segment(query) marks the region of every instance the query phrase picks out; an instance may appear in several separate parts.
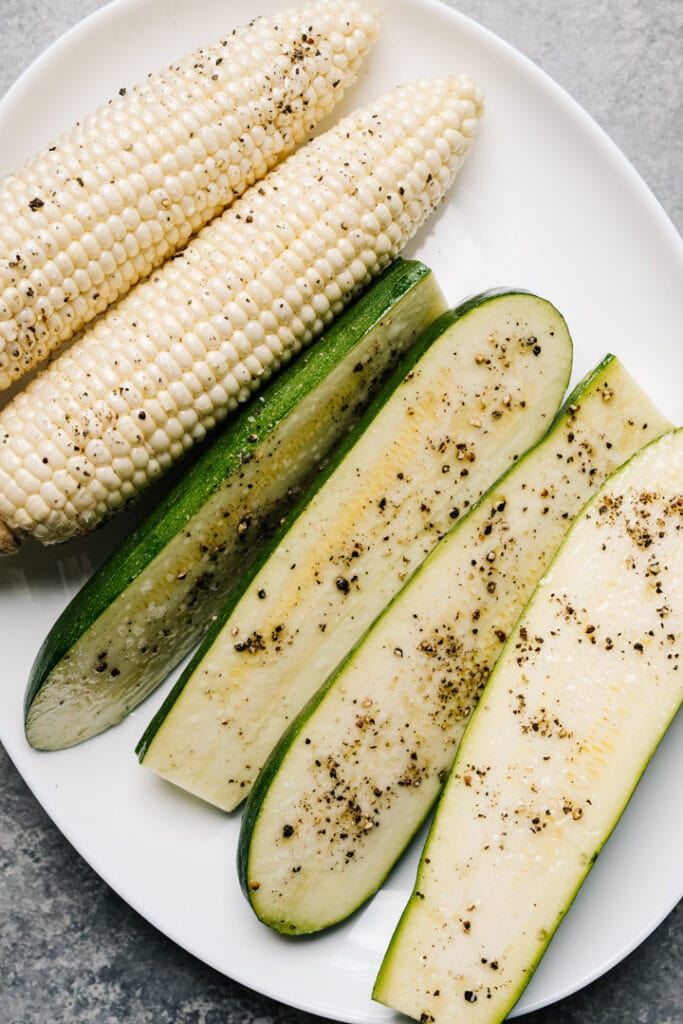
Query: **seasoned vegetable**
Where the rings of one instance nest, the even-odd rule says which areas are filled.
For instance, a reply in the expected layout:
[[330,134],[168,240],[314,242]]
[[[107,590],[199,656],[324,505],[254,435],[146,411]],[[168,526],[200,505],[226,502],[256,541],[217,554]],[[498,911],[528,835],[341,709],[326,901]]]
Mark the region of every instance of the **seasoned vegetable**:
[[349,117],[290,157],[190,242],[185,250],[128,294],[0,413],[0,525],[0,549],[10,550],[17,539],[29,534],[48,544],[83,533],[135,495],[199,439],[285,361],[313,339],[390,262],[443,197],[469,149],[481,107],[480,93],[468,78],[421,80],[401,88]]
[[562,318],[551,304],[528,294],[513,293],[482,296],[439,318],[409,353],[403,365],[378,394],[370,409],[301,502],[285,532],[274,539],[268,560],[238,596],[227,605],[140,743],[142,763],[166,778],[222,808],[231,809],[242,801],[281,733],[452,524],[511,463],[548,428],[564,393],[571,365],[571,341]]
[[428,813],[451,766],[461,736],[506,638],[574,516],[610,472],[647,441],[671,426],[612,356],[575,389],[548,435],[513,466],[453,528],[293,724],[265,765],[245,809],[240,844],[241,883],[257,915],[275,929],[292,934],[321,930],[349,915],[380,886]]
[[432,273],[420,263],[397,260],[329,329],[321,345],[314,346],[264,389],[254,406],[245,407],[160,504],[92,577],[69,604],[45,640],[31,673],[26,702],[26,734],[32,746],[50,750],[72,745],[115,724],[150,693],[199,638],[235,587],[244,585],[251,564],[303,487],[312,479],[332,446],[352,427],[386,373],[415,338],[446,306]]
[[375,998],[423,1022],[493,1024],[502,1021],[522,992],[546,946],[615,825],[652,754],[681,703],[683,687],[680,659],[683,649],[683,431],[678,431],[653,442],[608,480],[578,518],[506,644],[462,742],[423,854],[416,886],[387,953],[375,987]]
[[374,14],[357,3],[325,0],[274,16],[259,18],[131,88],[121,88],[118,95],[0,183],[0,390],[35,366],[186,243],[190,237],[305,139],[355,78],[360,64],[379,28]]

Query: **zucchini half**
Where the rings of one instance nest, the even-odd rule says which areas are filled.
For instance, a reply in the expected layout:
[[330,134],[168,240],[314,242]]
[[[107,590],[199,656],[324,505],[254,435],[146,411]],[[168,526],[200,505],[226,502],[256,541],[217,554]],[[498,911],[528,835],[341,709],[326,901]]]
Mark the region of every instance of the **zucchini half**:
[[526,293],[495,293],[479,297],[440,317],[413,347],[304,498],[270,548],[258,572],[227,605],[142,739],[138,749],[143,764],[167,779],[225,810],[234,809],[244,798],[280,734],[460,514],[548,428],[563,395],[571,365],[571,341],[564,320],[550,302]]
[[509,638],[464,737],[425,847],[415,887],[384,959],[373,994],[377,1000],[429,1024],[497,1024],[504,1019],[524,989],[546,947],[621,814],[649,760],[680,705],[683,693],[683,434],[680,429],[654,441],[612,476],[580,514]]
[[245,810],[240,841],[241,884],[260,920],[287,934],[315,932],[344,919],[375,892],[423,822],[440,791],[469,718],[509,632],[576,514],[606,476],[647,441],[671,427],[614,356],[606,358],[571,394],[549,433],[509,470],[445,538],[294,723],[263,769]]
[[159,504],[74,597],[46,637],[32,669],[24,705],[27,741],[38,749],[52,750],[71,746],[116,724],[153,690],[199,639],[230,594],[238,587],[260,550],[301,491],[317,473],[332,447],[348,432],[383,379],[409,345],[446,307],[432,272],[418,261],[396,260],[325,334],[236,415],[213,443]]

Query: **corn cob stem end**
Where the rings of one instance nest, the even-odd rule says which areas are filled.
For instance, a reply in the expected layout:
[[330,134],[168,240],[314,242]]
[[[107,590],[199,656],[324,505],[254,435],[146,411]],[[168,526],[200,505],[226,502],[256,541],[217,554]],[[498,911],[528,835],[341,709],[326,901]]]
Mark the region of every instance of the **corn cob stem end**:
[[18,545],[14,535],[2,519],[0,519],[0,556],[10,555],[14,553],[18,550]]

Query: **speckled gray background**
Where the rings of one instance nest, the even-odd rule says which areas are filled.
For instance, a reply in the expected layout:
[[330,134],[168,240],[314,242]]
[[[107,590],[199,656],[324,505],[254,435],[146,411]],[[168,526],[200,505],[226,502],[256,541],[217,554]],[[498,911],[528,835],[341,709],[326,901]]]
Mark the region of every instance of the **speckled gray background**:
[[[183,952],[130,909],[89,868],[45,816],[0,747],[0,1024],[297,1024],[314,1024],[318,1019],[270,1001],[225,978]],[[681,73],[683,66],[683,2],[676,0],[462,0],[451,4],[504,37],[553,76],[598,120],[638,170],[680,231],[683,224]],[[683,1024],[683,925],[680,905],[642,946],[600,980],[560,1003],[522,1019],[531,1024]],[[97,0],[0,0],[0,95],[52,40],[103,3]]]

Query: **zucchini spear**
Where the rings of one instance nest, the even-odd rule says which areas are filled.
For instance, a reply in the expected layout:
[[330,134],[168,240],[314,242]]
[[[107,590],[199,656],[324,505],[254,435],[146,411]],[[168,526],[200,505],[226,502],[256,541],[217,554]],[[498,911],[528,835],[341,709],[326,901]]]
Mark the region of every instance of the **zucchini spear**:
[[549,302],[527,293],[489,293],[441,316],[421,338],[374,399],[369,409],[291,516],[288,528],[272,541],[268,559],[224,609],[137,747],[143,764],[174,783],[224,809],[231,810],[243,800],[281,733],[456,519],[522,452],[545,432],[561,401],[571,366],[571,341],[563,318]]
[[26,696],[26,733],[30,744],[43,750],[71,746],[117,723],[155,688],[199,639],[295,498],[316,473],[331,447],[348,432],[384,376],[415,337],[442,312],[446,304],[430,270],[416,261],[397,260],[329,330],[324,338],[274,380],[252,404],[244,408],[168,495],[74,597],[47,636],[33,666]]
[[643,443],[671,426],[613,356],[608,358],[574,390],[547,436],[512,467],[439,545],[287,732],[263,769],[244,811],[239,860],[242,886],[258,916],[271,927],[289,934],[318,931],[345,918],[375,892],[419,828],[439,793],[467,723],[506,638],[574,516],[603,479]]
[[463,740],[424,850],[415,888],[387,952],[374,989],[375,999],[429,1024],[500,1024],[520,996],[546,947],[621,814],[683,698],[683,431],[677,430],[652,443],[614,474],[580,514],[509,638]]

